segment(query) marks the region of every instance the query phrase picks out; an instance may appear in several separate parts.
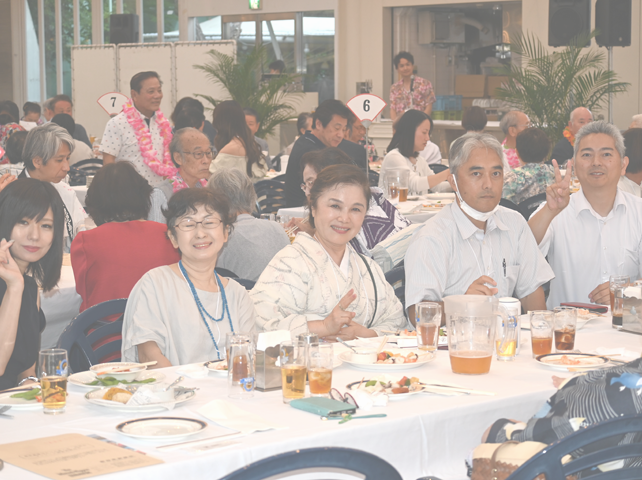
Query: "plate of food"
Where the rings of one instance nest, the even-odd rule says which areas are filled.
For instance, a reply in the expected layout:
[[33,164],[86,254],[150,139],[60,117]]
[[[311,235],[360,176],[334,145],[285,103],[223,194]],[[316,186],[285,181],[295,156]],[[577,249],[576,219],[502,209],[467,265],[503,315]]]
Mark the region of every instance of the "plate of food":
[[382,392],[388,395],[390,401],[402,400],[421,392],[424,388],[421,384],[420,380],[416,377],[408,377],[404,376],[400,378],[387,375],[383,375],[369,380],[364,380],[353,382],[347,385],[347,389],[352,391],[361,390],[371,394],[378,392]]
[[104,388],[93,390],[85,394],[86,400],[90,403],[118,411],[133,412],[146,412],[161,411],[167,409],[163,404],[174,401],[176,406],[188,401],[196,395],[194,389],[186,389],[181,387],[177,387],[165,392],[156,392],[159,394],[164,393],[168,397],[156,403],[140,404],[128,404],[128,403],[138,387],[136,386],[129,386],[125,389],[116,387]]
[[228,370],[227,359],[222,360],[211,361],[206,363],[208,370],[217,376],[228,376]]
[[596,355],[579,353],[553,353],[549,354],[536,356],[536,361],[545,366],[556,370],[565,371],[574,371],[577,369],[592,369],[601,368],[607,365],[610,361],[608,357]]
[[428,363],[434,359],[434,355],[417,351],[411,351],[399,349],[390,349],[381,352],[366,363],[363,358],[352,358],[359,355],[351,351],[342,352],[339,356],[340,360],[356,368],[371,371],[398,371],[416,368]]
[[112,377],[118,380],[130,381],[136,379],[142,371],[146,370],[148,366],[133,362],[114,362],[112,363],[106,363],[94,365],[90,367],[90,371],[94,373],[98,377]]
[[430,193],[423,195],[424,198],[428,200],[450,200],[454,201],[456,197],[455,193],[451,193],[446,192],[442,193]]
[[123,422],[116,426],[116,430],[127,436],[140,439],[153,440],[173,440],[177,438],[186,437],[199,433],[208,426],[206,422],[197,419],[176,417],[149,417]]
[[577,315],[576,320],[576,330],[579,330],[585,327],[590,321],[601,318],[606,318],[606,315],[595,313],[585,309],[578,308],[576,311]]
[[94,372],[88,371],[80,372],[73,374],[68,377],[68,382],[79,387],[94,389],[101,387],[108,387],[115,386],[119,384],[130,384],[134,385],[147,384],[155,384],[165,380],[165,375],[161,372],[157,370],[144,370],[139,373],[132,381],[122,380],[118,380],[117,378],[110,376],[97,377]]
[[9,406],[13,409],[18,410],[28,410],[43,409],[41,390],[38,385],[35,385],[31,388],[26,387],[23,389],[18,389],[6,392],[0,393],[0,406]]

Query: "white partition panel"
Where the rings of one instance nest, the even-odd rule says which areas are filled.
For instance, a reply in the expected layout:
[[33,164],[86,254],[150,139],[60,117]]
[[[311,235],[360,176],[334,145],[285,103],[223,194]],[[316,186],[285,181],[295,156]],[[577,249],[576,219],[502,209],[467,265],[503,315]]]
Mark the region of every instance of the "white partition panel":
[[116,60],[116,50],[115,45],[89,45],[85,46],[71,46],[72,87],[72,98],[74,102],[74,117],[76,121],[84,126],[88,134],[101,138],[106,124],[110,117],[97,103],[98,98],[108,92],[118,91]]
[[[230,99],[229,94],[221,85],[213,83],[202,70],[194,68],[194,65],[201,65],[214,62],[214,58],[207,53],[213,49],[225,54],[234,56],[236,51],[236,44],[234,40],[225,41],[175,42],[176,74],[176,101],[186,96],[195,97],[195,94],[203,94],[211,96],[216,99]],[[207,109],[212,107],[205,99],[199,98]],[[211,112],[206,112],[206,117],[211,120]]]

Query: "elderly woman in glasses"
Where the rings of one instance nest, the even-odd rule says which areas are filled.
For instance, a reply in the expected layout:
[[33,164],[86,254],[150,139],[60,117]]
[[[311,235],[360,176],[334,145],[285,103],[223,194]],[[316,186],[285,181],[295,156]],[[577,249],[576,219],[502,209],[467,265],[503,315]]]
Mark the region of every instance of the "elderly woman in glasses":
[[169,146],[170,153],[173,163],[178,170],[174,176],[167,179],[152,191],[152,205],[147,219],[165,224],[165,218],[162,211],[167,207],[167,203],[174,193],[185,188],[199,188],[205,186],[210,175],[209,166],[213,157],[213,150],[208,137],[196,128],[186,127],[176,131]]
[[227,240],[234,218],[224,197],[207,189],[183,189],[173,195],[165,212],[169,239],[182,255],[178,263],[153,269],[143,276],[131,292],[124,316],[122,354],[123,361],[157,361],[156,368],[225,358],[225,339],[227,333],[252,333],[255,314],[252,301],[244,288],[233,280],[221,277],[214,270],[221,249]]

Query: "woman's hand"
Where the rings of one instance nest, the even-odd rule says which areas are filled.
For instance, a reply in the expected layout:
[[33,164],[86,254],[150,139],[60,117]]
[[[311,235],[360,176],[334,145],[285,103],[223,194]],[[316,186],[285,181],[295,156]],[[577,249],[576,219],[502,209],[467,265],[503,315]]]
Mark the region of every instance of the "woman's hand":
[[0,176],[0,191],[1,191],[9,184],[15,180],[17,180],[15,176],[8,173],[4,174],[4,175]]
[[346,309],[356,298],[356,294],[354,294],[354,289],[351,289],[338,303],[331,312],[322,322],[326,332],[325,336],[334,335],[336,336],[345,325],[350,325],[356,313],[346,311]]
[[4,280],[7,285],[7,289],[22,289],[24,286],[24,282],[23,275],[10,252],[10,248],[14,242],[13,240],[8,241],[3,238],[0,242],[0,279]]
[[373,330],[366,327],[365,326],[355,322],[350,323],[342,328],[337,336],[338,337],[345,341],[352,340],[358,337],[364,338],[371,337],[376,337],[377,333]]

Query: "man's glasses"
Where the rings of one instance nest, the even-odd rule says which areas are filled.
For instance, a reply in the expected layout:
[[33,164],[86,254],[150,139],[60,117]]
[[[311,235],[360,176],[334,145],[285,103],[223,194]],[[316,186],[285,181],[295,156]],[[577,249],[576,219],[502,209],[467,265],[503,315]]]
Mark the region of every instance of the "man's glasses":
[[187,232],[192,231],[196,229],[197,225],[201,224],[203,228],[209,230],[216,229],[223,221],[219,219],[206,219],[200,222],[197,222],[191,219],[184,219],[174,226],[182,231]]
[[192,156],[196,159],[198,160],[202,159],[205,154],[209,159],[212,159],[214,153],[212,149],[209,150],[202,151],[186,152],[182,152],[184,153]]

